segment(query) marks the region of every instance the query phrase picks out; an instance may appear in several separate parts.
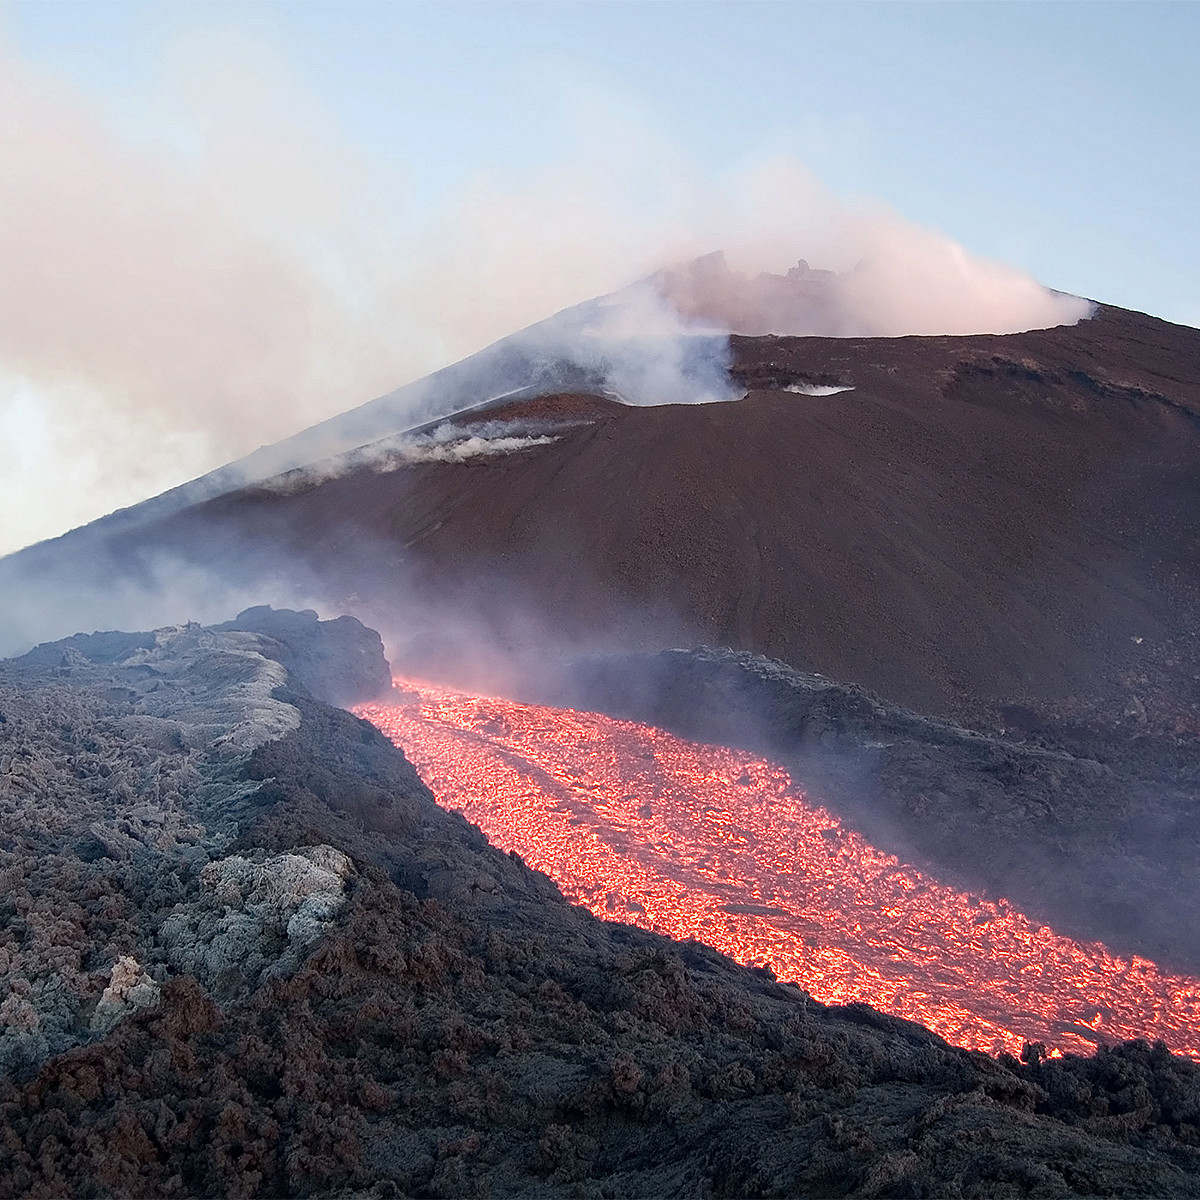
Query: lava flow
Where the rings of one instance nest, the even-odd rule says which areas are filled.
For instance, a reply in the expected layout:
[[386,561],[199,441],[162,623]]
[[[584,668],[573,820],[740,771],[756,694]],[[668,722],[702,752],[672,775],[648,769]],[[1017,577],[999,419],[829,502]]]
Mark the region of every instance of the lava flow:
[[460,810],[495,843],[551,876],[566,895],[601,917],[633,923],[677,938],[700,940],[747,964],[765,965],[827,1004],[858,1001],[925,1025],[954,1043],[991,1052],[1019,1052],[1025,1042],[1044,1042],[1055,1052],[1090,1052],[1096,1045],[1139,1037],[1160,1038],[1178,1052],[1200,1058],[1200,980],[1163,973],[1148,959],[1116,956],[1099,944],[1074,942],[1032,922],[1004,901],[978,901],[877,850],[798,790],[783,768],[740,751],[686,742],[655,728],[595,714],[471,696],[408,680],[395,681],[408,701],[356,708],[404,749],[444,807]]

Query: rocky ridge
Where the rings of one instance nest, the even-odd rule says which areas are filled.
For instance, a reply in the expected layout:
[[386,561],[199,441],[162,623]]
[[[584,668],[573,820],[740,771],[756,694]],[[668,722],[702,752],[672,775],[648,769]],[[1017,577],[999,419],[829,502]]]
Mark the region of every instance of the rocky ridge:
[[[258,862],[223,857],[253,805],[256,786],[244,776],[254,748],[292,733],[300,724],[296,708],[273,697],[289,676],[280,663],[263,652],[276,647],[259,634],[186,625],[144,636],[94,635],[39,648],[0,668],[0,816],[4,922],[0,952],[12,986],[0,1006],[0,1067],[19,1074],[113,1026],[126,1011],[153,1007],[170,971],[195,972],[213,986],[227,975],[295,965],[285,956],[289,943],[311,939],[309,924],[265,954],[261,949],[268,928],[284,934],[293,918],[313,915],[311,881],[299,878],[292,863],[260,856]],[[254,876],[250,903],[234,902],[224,881],[232,874]],[[333,850],[306,849],[322,863]]]

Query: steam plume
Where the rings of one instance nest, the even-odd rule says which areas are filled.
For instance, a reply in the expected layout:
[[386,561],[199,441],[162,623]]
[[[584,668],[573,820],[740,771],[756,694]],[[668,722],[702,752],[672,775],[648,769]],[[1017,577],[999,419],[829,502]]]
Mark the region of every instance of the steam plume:
[[[7,453],[0,481],[0,554],[161,490],[348,408],[591,296],[616,293],[629,282],[724,246],[731,266],[723,281],[709,277],[704,305],[682,285],[665,291],[676,311],[641,292],[621,295],[622,306],[553,348],[609,364],[618,389],[641,401],[722,398],[720,345],[708,338],[705,370],[693,370],[698,333],[728,327],[791,333],[873,334],[999,332],[1078,320],[1087,305],[1046,291],[1022,273],[973,259],[952,242],[881,210],[840,203],[792,161],[771,161],[722,184],[702,181],[654,138],[601,114],[589,127],[609,131],[551,170],[516,180],[473,180],[429,218],[416,211],[400,173],[361,154],[282,63],[258,44],[211,40],[183,46],[172,65],[173,91],[147,104],[174,115],[174,140],[124,136],[101,103],[0,49],[0,431]],[[786,273],[800,256],[837,274],[818,308],[770,300],[776,285],[754,283],[754,272]]]

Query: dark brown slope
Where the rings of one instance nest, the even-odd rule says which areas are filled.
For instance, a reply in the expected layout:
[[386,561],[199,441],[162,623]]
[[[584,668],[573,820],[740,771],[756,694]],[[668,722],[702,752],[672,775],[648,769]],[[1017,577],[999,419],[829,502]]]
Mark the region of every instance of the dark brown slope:
[[[1116,308],[1076,326],[1005,336],[882,339],[734,338],[735,373],[749,391],[738,403],[634,409],[596,399],[585,420],[550,445],[459,463],[425,463],[383,473],[364,470],[325,483],[228,495],[140,535],[139,545],[164,544],[224,561],[233,535],[256,550],[277,545],[338,583],[337,596],[379,622],[420,600],[475,615],[502,640],[542,640],[548,631],[584,642],[647,646],[699,641],[750,649],[854,683],[921,711],[962,713],[983,704],[1104,696],[1171,721],[1195,697],[1196,533],[1200,519],[1200,332]],[[818,398],[781,389],[802,382],[850,385],[855,390]]]

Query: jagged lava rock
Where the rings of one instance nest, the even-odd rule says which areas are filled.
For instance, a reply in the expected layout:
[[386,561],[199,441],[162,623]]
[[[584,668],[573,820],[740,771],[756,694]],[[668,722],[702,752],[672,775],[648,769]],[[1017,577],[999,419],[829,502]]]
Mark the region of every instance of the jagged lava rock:
[[338,705],[374,698],[386,694],[392,688],[392,675],[379,634],[351,616],[342,616],[330,621],[321,621],[314,610],[295,611],[263,605],[245,609],[232,621],[213,627],[219,630],[244,630],[269,637],[279,645],[271,653],[288,671],[293,681],[305,687],[319,700]]

